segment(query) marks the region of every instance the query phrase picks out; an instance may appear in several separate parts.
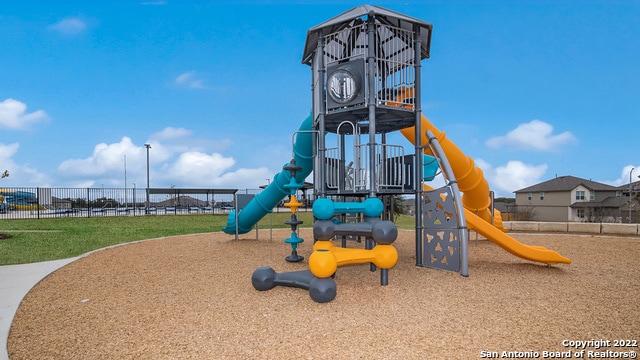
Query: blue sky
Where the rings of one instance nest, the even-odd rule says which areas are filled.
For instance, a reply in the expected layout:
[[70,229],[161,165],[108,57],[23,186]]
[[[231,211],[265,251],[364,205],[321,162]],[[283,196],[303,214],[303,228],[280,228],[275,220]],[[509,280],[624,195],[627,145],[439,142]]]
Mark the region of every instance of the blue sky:
[[[271,179],[291,157],[291,137],[311,109],[310,68],[300,63],[307,29],[363,3],[348,1],[116,1],[5,1],[0,10],[0,166],[12,175],[2,180],[2,186],[81,187],[124,187],[126,178],[128,187],[146,185],[146,151],[144,144],[149,142],[151,187],[256,188]],[[631,167],[635,181],[640,170],[640,1],[408,1],[372,3],[434,24],[430,59],[423,61],[423,109],[426,116],[482,168],[496,196],[514,196],[511,192],[557,176],[571,175],[614,185],[628,184]]]

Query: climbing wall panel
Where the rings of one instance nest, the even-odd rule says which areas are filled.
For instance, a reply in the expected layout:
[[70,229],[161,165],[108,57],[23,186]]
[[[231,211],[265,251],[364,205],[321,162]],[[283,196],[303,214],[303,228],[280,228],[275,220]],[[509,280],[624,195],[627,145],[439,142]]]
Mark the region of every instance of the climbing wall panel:
[[423,263],[426,267],[459,272],[460,268],[460,231],[459,220],[455,208],[453,193],[450,187],[447,186],[442,188],[431,191],[425,192],[422,199],[423,205],[423,222],[424,226],[423,237]]

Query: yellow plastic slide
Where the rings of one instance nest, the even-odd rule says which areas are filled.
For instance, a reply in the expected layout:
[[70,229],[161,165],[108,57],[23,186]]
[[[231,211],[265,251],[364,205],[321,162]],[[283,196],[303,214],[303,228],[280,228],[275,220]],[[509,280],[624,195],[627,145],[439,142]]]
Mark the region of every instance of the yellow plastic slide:
[[[532,246],[523,244],[506,234],[502,225],[502,220],[499,212],[495,210],[494,222],[495,226],[491,224],[491,212],[489,208],[491,203],[489,195],[489,187],[481,169],[476,167],[473,160],[465,155],[452,141],[447,138],[445,133],[439,130],[422,114],[421,130],[422,134],[422,144],[427,144],[426,130],[431,130],[445,153],[457,181],[460,190],[463,194],[462,201],[465,211],[465,216],[468,228],[477,232],[512,254],[525,259],[550,264],[565,263],[570,264],[571,260],[553,251],[540,246]],[[411,127],[400,131],[411,143],[415,144],[415,128]],[[425,153],[435,156],[427,146]]]
[[474,214],[465,208],[465,217],[468,228],[475,231],[485,237],[512,254],[524,259],[543,263],[551,265],[559,263],[563,263],[570,264],[571,260],[552,250],[547,249],[541,246],[534,246],[523,244],[519,242],[494,226]]

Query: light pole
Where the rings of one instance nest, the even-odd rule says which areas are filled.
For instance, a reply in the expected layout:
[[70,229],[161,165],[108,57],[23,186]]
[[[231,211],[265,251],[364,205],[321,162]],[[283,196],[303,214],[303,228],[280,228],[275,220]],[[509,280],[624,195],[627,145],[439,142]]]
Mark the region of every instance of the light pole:
[[[634,196],[632,197],[637,198],[638,190],[637,186],[634,186],[632,187]],[[638,175],[637,178],[640,179],[640,175]]]
[[126,153],[124,156],[124,199],[125,211],[128,213],[127,191],[127,179],[126,160]]
[[631,211],[632,197],[632,174],[635,168],[632,167],[631,171],[630,169],[629,180],[629,211],[629,223],[631,223],[632,209]]
[[149,176],[149,151],[152,145],[148,144],[144,144],[145,148],[146,148],[147,164],[147,173],[146,171],[147,178],[146,195],[145,214],[149,214],[149,204],[150,206],[149,199],[149,183],[150,185]]

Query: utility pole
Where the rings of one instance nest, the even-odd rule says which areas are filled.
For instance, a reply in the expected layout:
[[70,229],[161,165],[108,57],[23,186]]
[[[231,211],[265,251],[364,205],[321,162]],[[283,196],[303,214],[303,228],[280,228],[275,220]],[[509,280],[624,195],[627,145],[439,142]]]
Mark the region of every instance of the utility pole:
[[147,174],[146,172],[147,178],[146,195],[145,214],[149,214],[149,208],[150,204],[149,195],[149,187],[150,182],[149,177],[149,151],[152,145],[148,144],[144,144],[145,148],[146,148],[147,164]]
[[128,212],[127,190],[127,179],[126,160],[126,153],[124,156],[124,199],[125,211]]

